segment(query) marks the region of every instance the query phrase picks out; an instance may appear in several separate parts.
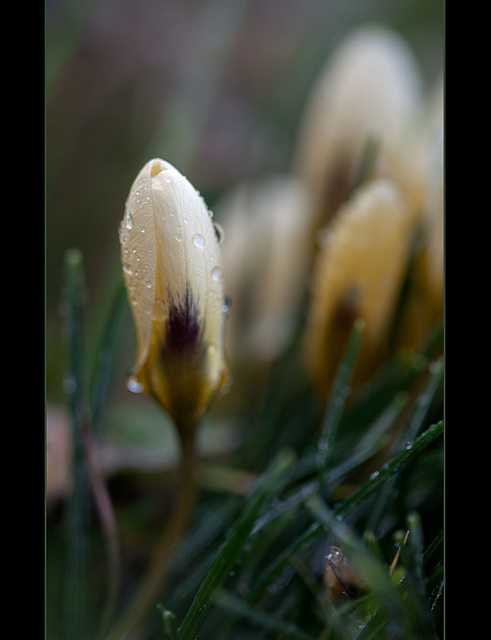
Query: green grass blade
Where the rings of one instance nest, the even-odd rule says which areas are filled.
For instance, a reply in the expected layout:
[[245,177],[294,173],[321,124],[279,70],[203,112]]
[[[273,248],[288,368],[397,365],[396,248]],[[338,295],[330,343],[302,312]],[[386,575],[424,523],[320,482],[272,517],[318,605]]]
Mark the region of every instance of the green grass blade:
[[122,321],[124,314],[127,309],[127,296],[122,277],[118,283],[107,319],[97,357],[96,370],[93,376],[93,381],[91,387],[91,399],[92,421],[94,432],[97,436],[100,429],[100,423],[106,401],[108,387],[110,379],[111,369],[117,344],[119,338]]
[[398,473],[411,462],[425,449],[443,433],[444,426],[443,419],[427,429],[424,433],[411,444],[409,444],[378,472],[372,474],[371,479],[362,485],[345,501],[336,509],[336,514],[344,517],[363,502],[383,485],[392,477]]
[[325,477],[327,469],[331,460],[333,447],[338,427],[341,421],[344,409],[345,401],[356,359],[364,326],[364,322],[360,320],[355,321],[345,355],[338,369],[322,425],[321,434],[318,443],[318,455],[317,462],[319,473],[319,480],[322,493],[325,488]]
[[[432,426],[426,431],[409,447],[404,449],[390,461],[377,473],[372,474],[371,478],[357,489],[354,493],[334,510],[335,517],[344,518],[383,486],[385,482],[408,466],[413,460],[443,433],[444,423],[440,421]],[[257,599],[282,571],[287,564],[291,556],[308,550],[317,539],[325,533],[325,529],[317,521],[295,539],[289,546],[282,551],[268,568],[263,572],[250,596],[250,601]],[[310,497],[310,492],[306,497]]]
[[412,442],[423,427],[427,419],[433,404],[442,387],[444,372],[443,362],[440,360],[430,365],[430,379],[425,389],[418,397],[416,407],[407,429],[403,437],[403,442]]
[[[437,362],[432,366],[430,378],[425,389],[418,397],[415,409],[407,427],[404,432],[400,440],[399,451],[404,447],[406,443],[412,443],[425,424],[434,401],[441,388],[443,377],[443,366],[441,362]],[[368,525],[368,529],[375,531],[377,525],[381,518],[390,494],[393,488],[394,478],[386,483],[377,502],[373,507]]]
[[433,621],[431,617],[429,600],[426,589],[424,566],[423,535],[419,514],[410,514],[407,520],[407,527],[409,531],[408,543],[401,548],[401,563],[404,567],[406,573],[405,578],[404,591],[407,602],[406,606],[413,626],[422,640],[436,640],[436,634]]
[[157,605],[157,609],[160,611],[161,617],[162,626],[165,640],[178,640],[178,630],[177,626],[176,617],[174,613],[166,609],[160,605]]
[[277,632],[283,638],[287,638],[295,640],[314,640],[311,636],[307,634],[296,625],[288,621],[283,620],[276,616],[271,615],[253,608],[244,600],[240,599],[222,591],[218,595],[217,600],[217,604],[242,619],[247,620],[250,624],[258,626],[262,632],[269,631]]
[[290,451],[282,451],[276,458],[269,469],[260,480],[245,506],[245,510],[220,551],[202,583],[188,612],[185,617],[179,630],[179,640],[190,640],[195,638],[214,601],[217,594],[228,577],[241,554],[255,524],[263,509],[277,493],[284,482],[294,462],[294,454]]
[[66,560],[65,581],[63,595],[64,621],[66,636],[76,640],[83,637],[87,628],[88,608],[86,586],[88,577],[89,537],[91,514],[91,493],[81,436],[81,421],[86,410],[86,389],[82,319],[85,292],[84,285],[83,256],[78,250],[73,249],[65,253],[64,296],[65,323],[68,360],[68,390],[70,394],[71,434],[72,442],[72,486],[65,512]]

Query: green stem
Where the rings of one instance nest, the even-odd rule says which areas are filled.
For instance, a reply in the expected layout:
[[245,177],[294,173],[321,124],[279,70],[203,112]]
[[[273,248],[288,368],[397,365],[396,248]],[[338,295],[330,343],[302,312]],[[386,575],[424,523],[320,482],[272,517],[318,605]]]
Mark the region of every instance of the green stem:
[[173,559],[175,550],[185,531],[195,501],[196,489],[196,474],[195,443],[197,427],[188,425],[184,426],[176,425],[179,436],[181,452],[180,465],[180,497],[170,523],[166,529],[160,542],[157,544],[145,575],[133,602],[128,610],[107,635],[107,640],[119,640],[130,635],[133,639],[139,638],[148,615],[156,607]]

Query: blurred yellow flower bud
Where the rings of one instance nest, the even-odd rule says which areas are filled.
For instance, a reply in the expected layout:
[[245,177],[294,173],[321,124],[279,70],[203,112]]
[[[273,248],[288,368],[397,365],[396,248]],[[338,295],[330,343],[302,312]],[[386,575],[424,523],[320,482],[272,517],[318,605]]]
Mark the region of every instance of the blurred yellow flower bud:
[[154,397],[179,426],[194,425],[210,405],[218,391],[226,383],[227,373],[223,349],[225,316],[221,253],[214,223],[202,197],[186,178],[172,165],[160,158],[147,162],[134,181],[128,196],[120,229],[121,255],[124,275],[137,335],[135,375],[144,392]]
[[411,215],[393,183],[385,180],[375,180],[360,187],[340,209],[337,216],[327,228],[321,241],[321,248],[317,258],[313,276],[311,305],[306,333],[306,361],[314,382],[324,396],[328,392],[354,323],[357,318],[363,318],[365,325],[354,375],[355,385],[370,375],[386,354],[387,340],[408,262],[413,225]]
[[341,204],[347,200],[356,181],[365,152],[372,139],[377,149],[371,177],[384,177],[395,181],[412,206],[418,208],[421,200],[421,151],[417,132],[421,105],[421,80],[415,58],[404,41],[396,34],[384,28],[366,25],[350,33],[332,53],[320,75],[307,102],[300,129],[294,161],[294,173],[310,187],[315,198],[315,214],[321,227],[333,216]]

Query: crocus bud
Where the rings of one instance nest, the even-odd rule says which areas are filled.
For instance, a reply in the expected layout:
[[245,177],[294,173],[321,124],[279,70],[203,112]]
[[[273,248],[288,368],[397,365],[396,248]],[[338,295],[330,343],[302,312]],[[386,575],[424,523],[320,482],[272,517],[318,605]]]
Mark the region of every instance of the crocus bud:
[[413,141],[415,134],[413,126],[418,117],[421,100],[421,80],[416,60],[405,42],[395,33],[381,27],[365,26],[351,32],[332,53],[320,74],[306,105],[294,160],[296,175],[310,187],[316,199],[315,210],[320,225],[325,224],[348,198],[359,171],[361,162],[370,140],[377,140],[377,151],[372,173],[376,177],[387,177],[397,182],[404,196],[416,204],[420,200],[419,147]]
[[393,183],[385,180],[375,180],[360,187],[340,210],[322,239],[322,244],[313,273],[312,294],[306,336],[306,348],[307,364],[315,384],[323,394],[328,392],[340,360],[343,355],[354,322],[358,317],[364,320],[364,329],[355,370],[355,385],[366,379],[384,356],[390,329],[408,262],[413,226],[412,218],[405,203]]
[[301,183],[287,176],[277,175],[249,184],[242,184],[224,196],[218,205],[227,220],[227,241],[222,254],[227,275],[227,287],[232,299],[227,337],[230,342],[227,352],[234,363],[248,364],[255,367],[261,363],[268,363],[280,354],[291,337],[305,291],[310,265],[311,247],[310,243],[311,211],[310,195]]
[[124,276],[136,330],[137,342],[135,377],[144,392],[154,397],[179,426],[195,424],[211,404],[218,391],[226,384],[227,374],[223,348],[225,313],[221,255],[217,233],[210,214],[200,194],[175,167],[160,158],[147,162],[134,181],[128,197],[120,230],[121,253]]

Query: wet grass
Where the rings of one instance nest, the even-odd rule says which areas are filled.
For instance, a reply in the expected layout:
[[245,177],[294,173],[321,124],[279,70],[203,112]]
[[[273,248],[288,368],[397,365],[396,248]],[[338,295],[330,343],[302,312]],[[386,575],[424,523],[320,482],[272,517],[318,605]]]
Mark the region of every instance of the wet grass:
[[[254,480],[252,489],[229,491],[227,487],[202,487],[188,531],[176,554],[170,581],[162,591],[141,637],[146,640],[165,638],[169,640],[271,638],[328,639],[409,638],[433,639],[442,637],[443,553],[443,476],[444,454],[442,331],[437,330],[420,353],[396,353],[366,386],[352,393],[350,384],[363,324],[356,324],[324,414],[296,363],[295,349],[287,350],[271,373],[264,401],[249,409],[240,429],[241,439],[232,452],[208,463],[224,471],[245,473]],[[115,567],[108,550],[115,548],[99,501],[86,501],[92,485],[82,442],[74,456],[75,490],[50,540],[49,638],[102,638],[98,630],[112,589]],[[162,516],[144,509],[156,488],[172,492],[172,483],[152,474],[147,479],[148,495],[131,490],[110,514],[116,518],[123,549],[117,599],[113,604],[113,615],[124,612],[141,570],[129,571],[131,555],[142,553],[141,566],[162,524]],[[81,356],[83,310],[76,300],[84,264],[70,253],[68,313],[73,370],[72,409],[74,433],[80,433],[84,410],[97,416],[107,397],[104,381],[111,379],[110,352],[118,348],[117,332],[108,331],[100,346],[99,373],[93,376],[93,405],[83,399],[91,395],[84,385],[86,365]],[[328,551],[333,546],[340,548],[356,582],[347,585],[340,576],[336,598],[325,584]],[[107,327],[118,326],[126,309],[117,296]],[[362,592],[352,586],[364,584]]]

